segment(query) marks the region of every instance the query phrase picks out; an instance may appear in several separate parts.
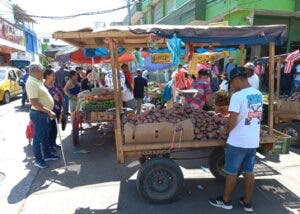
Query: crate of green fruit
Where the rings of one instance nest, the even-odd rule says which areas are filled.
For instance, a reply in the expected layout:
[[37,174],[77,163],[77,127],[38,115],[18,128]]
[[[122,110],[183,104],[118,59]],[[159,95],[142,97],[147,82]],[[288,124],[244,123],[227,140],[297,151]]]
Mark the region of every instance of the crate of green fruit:
[[[262,154],[272,154],[276,155],[283,154],[289,154],[289,150],[291,142],[291,136],[274,129],[273,132],[273,136],[275,140],[272,150],[269,150],[263,147],[263,146],[258,149],[258,152]],[[268,130],[268,126],[262,126],[262,130],[264,131]]]

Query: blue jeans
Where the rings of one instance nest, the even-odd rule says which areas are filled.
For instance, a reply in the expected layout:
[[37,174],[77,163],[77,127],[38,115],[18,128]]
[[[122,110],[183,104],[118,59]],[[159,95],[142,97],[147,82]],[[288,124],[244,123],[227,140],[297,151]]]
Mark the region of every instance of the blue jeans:
[[68,113],[69,111],[69,98],[65,93],[64,95],[65,109],[65,113]]
[[244,173],[253,173],[256,156],[256,148],[243,148],[232,146],[228,144],[226,144],[225,155],[225,163],[224,170],[227,174],[232,175],[237,175],[240,170]]
[[51,150],[53,150],[55,145],[56,145],[57,131],[58,133],[57,127],[56,120],[50,120],[50,124],[49,139],[50,146]]
[[26,89],[24,86],[22,89],[22,101],[21,101],[23,106],[24,106],[27,99],[27,94]]
[[40,163],[44,163],[44,161],[41,150],[41,144],[43,151],[44,157],[50,157],[51,155],[50,144],[49,140],[50,122],[49,116],[45,113],[38,111],[34,110],[30,110],[30,118],[33,124],[34,135],[33,138],[33,150],[36,162]]

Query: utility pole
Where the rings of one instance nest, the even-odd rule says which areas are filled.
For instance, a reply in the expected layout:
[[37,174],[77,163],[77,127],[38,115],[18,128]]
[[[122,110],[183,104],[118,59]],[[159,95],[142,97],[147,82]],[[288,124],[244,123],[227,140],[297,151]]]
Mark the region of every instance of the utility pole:
[[128,24],[130,27],[131,23],[131,7],[130,9],[131,4],[131,0],[127,0],[127,4],[128,16]]

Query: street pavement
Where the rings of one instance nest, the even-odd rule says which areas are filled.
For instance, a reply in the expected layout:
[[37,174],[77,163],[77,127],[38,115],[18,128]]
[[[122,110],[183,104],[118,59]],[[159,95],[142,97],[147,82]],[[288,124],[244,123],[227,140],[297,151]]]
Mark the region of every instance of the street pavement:
[[[50,162],[50,168],[39,170],[32,165],[34,161],[32,151],[25,136],[25,130],[29,120],[28,112],[30,107],[20,108],[20,99],[16,99],[7,105],[0,105],[0,172],[5,173],[6,177],[0,184],[0,214],[12,214],[16,213],[29,214],[88,214],[93,213],[106,214],[110,213],[131,214],[155,214],[238,213],[243,213],[237,202],[243,191],[243,180],[240,178],[234,197],[234,210],[226,211],[210,206],[207,201],[208,197],[219,195],[223,189],[223,182],[217,182],[207,169],[207,159],[188,160],[179,162],[184,173],[185,181],[184,191],[177,201],[170,204],[149,204],[140,197],[136,189],[135,180],[139,165],[136,160],[132,160],[123,165],[117,163],[115,154],[114,141],[110,133],[103,134],[96,126],[84,132],[80,138],[83,149],[91,152],[86,154],[79,153],[72,146],[70,133],[71,129],[69,123],[66,130],[62,132],[63,144],[67,162],[67,170],[65,170],[62,158],[58,161]],[[300,213],[300,149],[292,148],[290,154],[277,156],[266,156],[258,155],[257,165],[255,170],[256,178],[253,201],[255,213],[268,213],[277,214]],[[195,152],[200,156],[208,156],[209,150]]]

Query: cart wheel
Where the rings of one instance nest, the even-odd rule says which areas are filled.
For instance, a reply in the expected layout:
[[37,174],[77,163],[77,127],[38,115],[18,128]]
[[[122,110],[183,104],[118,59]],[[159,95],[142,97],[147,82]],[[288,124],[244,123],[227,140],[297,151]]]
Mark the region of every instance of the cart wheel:
[[218,181],[219,179],[220,181],[225,180],[226,174],[224,170],[225,160],[225,151],[223,147],[217,147],[210,153],[208,161],[210,171]]
[[292,123],[288,124],[286,124],[282,129],[281,131],[286,134],[291,136],[291,145],[296,147],[300,147],[300,126],[296,124]]
[[[214,149],[210,154],[208,162],[210,171],[214,176],[217,180],[221,181],[225,180],[227,174],[226,173],[224,170],[225,160],[225,151],[223,147],[218,147]],[[242,170],[240,169],[238,173],[238,177],[242,174]]]
[[152,203],[167,203],[172,201],[176,199],[179,195],[183,187],[183,174],[180,168],[177,163],[167,158],[155,158],[145,162],[141,167],[138,173],[137,180],[137,189],[140,195],[146,200]]

